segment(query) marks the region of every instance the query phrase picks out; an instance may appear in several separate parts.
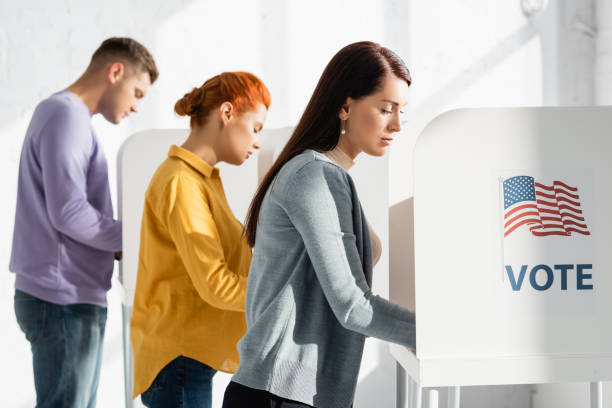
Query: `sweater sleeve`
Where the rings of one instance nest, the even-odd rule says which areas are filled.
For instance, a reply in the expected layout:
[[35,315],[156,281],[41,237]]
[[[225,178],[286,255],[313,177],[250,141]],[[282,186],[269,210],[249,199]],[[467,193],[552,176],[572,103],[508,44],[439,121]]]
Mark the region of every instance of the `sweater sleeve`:
[[51,223],[57,230],[79,242],[100,250],[111,252],[120,251],[122,246],[121,223],[113,218],[102,214],[87,201],[87,174],[93,145],[89,122],[72,113],[66,108],[57,112],[46,125],[40,141],[39,155],[46,201],[46,209]]
[[302,238],[319,282],[332,310],[341,325],[348,329],[370,336],[411,347],[415,347],[415,318],[414,313],[373,294],[366,282],[353,228],[353,205],[350,186],[347,174],[336,166],[322,161],[315,161],[307,164],[297,171],[292,180],[287,183],[284,197],[287,214]]

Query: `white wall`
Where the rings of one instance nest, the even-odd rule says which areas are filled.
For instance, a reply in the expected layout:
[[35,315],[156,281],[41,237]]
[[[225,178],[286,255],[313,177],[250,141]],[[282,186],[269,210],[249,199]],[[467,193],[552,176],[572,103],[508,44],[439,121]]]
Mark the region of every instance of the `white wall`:
[[[172,115],[172,104],[184,93],[220,71],[240,69],[254,72],[266,82],[272,93],[272,105],[266,126],[273,128],[296,124],[325,64],[340,47],[354,41],[368,39],[383,43],[398,52],[407,61],[414,78],[405,129],[390,153],[390,205],[401,205],[412,197],[410,154],[417,136],[426,123],[438,113],[454,107],[577,104],[592,103],[593,34],[589,32],[594,18],[590,0],[551,0],[548,9],[528,20],[521,12],[519,0],[352,0],[296,2],[279,0],[209,1],[186,0],[169,2],[140,0],[95,2],[91,0],[23,0],[19,2],[0,1],[0,172],[2,176],[0,215],[0,265],[8,269],[16,191],[18,158],[25,129],[36,104],[47,95],[68,85],[83,71],[92,52],[106,36],[130,35],[147,45],[156,58],[161,76],[141,105],[141,112],[115,127],[96,117],[93,121],[109,160],[111,183],[115,192],[115,156],[121,141],[132,133],[149,128],[186,127],[187,122]],[[0,394],[1,406],[24,407],[33,405],[33,388],[29,349],[16,324],[12,310],[13,275],[0,272],[0,298],[6,307],[0,308],[0,324],[5,328],[0,336],[0,359],[11,371],[5,370],[2,383],[13,392]],[[103,369],[99,393],[99,406],[121,406],[123,395],[119,298],[115,288],[109,293],[109,317]],[[374,340],[369,341],[362,377],[370,386],[358,390],[360,406],[394,406],[394,365],[384,345]],[[465,407],[494,406],[487,401],[500,401],[498,406],[523,407],[529,387],[473,388],[464,390]],[[383,295],[387,293],[385,268],[374,286]]]
[[550,0],[548,8],[530,18],[523,15],[519,0],[508,1],[465,0],[451,2],[443,0],[411,0],[403,3],[407,37],[395,48],[400,49],[412,72],[414,83],[411,89],[405,137],[399,139],[391,153],[391,205],[397,203],[412,196],[411,186],[403,178],[411,171],[405,155],[411,151],[418,134],[431,119],[441,112],[460,107],[483,107],[580,105],[593,104],[593,65],[594,47],[593,28],[594,20],[592,0]]
[[[225,70],[248,70],[260,76],[272,91],[272,105],[266,126],[270,128],[295,125],[325,65],[337,50],[350,42],[367,39],[385,43],[385,37],[401,38],[403,25],[394,15],[394,4],[377,1],[310,2],[260,1],[137,1],[123,2],[116,0],[104,2],[60,0],[53,2],[27,0],[18,3],[0,2],[0,15],[0,164],[4,176],[0,191],[4,198],[1,205],[0,264],[8,269],[16,191],[18,161],[23,136],[34,107],[44,97],[69,85],[85,68],[92,52],[105,37],[117,35],[133,36],[147,46],[155,56],[161,76],[141,105],[140,112],[116,127],[98,117],[94,118],[94,124],[108,159],[111,185],[114,194],[116,175],[115,157],[121,142],[131,133],[150,128],[178,128],[188,126],[188,121],[173,116],[172,109],[175,101],[194,86],[198,86],[208,77]],[[12,310],[13,274],[0,273],[0,297],[7,307],[0,309],[0,322],[5,329],[0,340],[0,360],[13,369],[2,379],[11,393],[0,394],[0,405],[15,407],[32,406],[34,397],[29,348],[16,324]],[[116,281],[109,295],[109,314],[98,406],[122,406],[123,399],[120,304]],[[358,395],[358,407],[370,406],[375,401],[383,406],[394,405],[394,364],[384,344],[375,340],[368,340]],[[378,267],[374,285],[378,293],[388,296],[387,259],[386,255]],[[386,214],[382,214],[374,224],[380,235],[386,235]],[[394,33],[389,31],[388,19],[393,18]],[[389,193],[384,185],[378,193],[385,196]],[[368,197],[364,197],[364,208],[368,209]],[[358,166],[354,177],[360,177]],[[228,379],[220,377],[219,384]]]

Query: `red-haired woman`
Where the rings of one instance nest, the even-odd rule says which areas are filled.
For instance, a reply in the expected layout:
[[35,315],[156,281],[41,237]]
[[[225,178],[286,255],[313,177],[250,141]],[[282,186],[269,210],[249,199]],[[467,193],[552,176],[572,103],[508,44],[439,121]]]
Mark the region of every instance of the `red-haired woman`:
[[236,219],[227,203],[218,169],[214,166],[221,161],[240,166],[258,147],[258,134],[263,127],[270,102],[270,92],[256,76],[245,72],[226,72],[211,78],[176,102],[175,111],[180,116],[190,116],[190,134],[182,146],[171,146],[166,160],[161,164],[152,178],[146,193],[142,225],[137,283],[131,323],[131,339],[134,352],[134,396],[141,394],[143,403],[149,407],[211,407],[212,379],[217,370],[231,373],[237,370],[239,359],[235,345],[246,330],[244,311],[247,276],[251,259],[251,249],[243,237],[243,226]]

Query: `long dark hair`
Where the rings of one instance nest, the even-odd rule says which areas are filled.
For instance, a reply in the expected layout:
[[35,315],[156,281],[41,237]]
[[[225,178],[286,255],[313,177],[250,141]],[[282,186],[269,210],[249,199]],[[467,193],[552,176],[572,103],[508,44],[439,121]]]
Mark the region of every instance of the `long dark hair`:
[[245,236],[248,243],[253,247],[256,239],[256,228],[262,203],[266,193],[282,166],[294,157],[308,148],[322,152],[331,150],[338,144],[340,129],[340,120],[338,116],[348,97],[356,100],[376,92],[381,88],[384,77],[388,74],[392,74],[411,85],[411,79],[409,70],[399,56],[392,51],[376,43],[364,41],[348,45],[335,54],[326,67],[298,124],[286,145],[262,181],[250,205],[246,220]]

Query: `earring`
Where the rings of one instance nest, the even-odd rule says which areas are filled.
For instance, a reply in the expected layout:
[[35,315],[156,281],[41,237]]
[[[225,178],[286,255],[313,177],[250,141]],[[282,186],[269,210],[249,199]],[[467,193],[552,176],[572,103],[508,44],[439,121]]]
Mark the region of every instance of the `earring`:
[[344,128],[340,130],[342,131],[340,132],[342,135],[346,134],[346,130]]
[[340,133],[341,135],[345,135],[346,133],[345,125],[345,121],[341,121],[341,128]]

